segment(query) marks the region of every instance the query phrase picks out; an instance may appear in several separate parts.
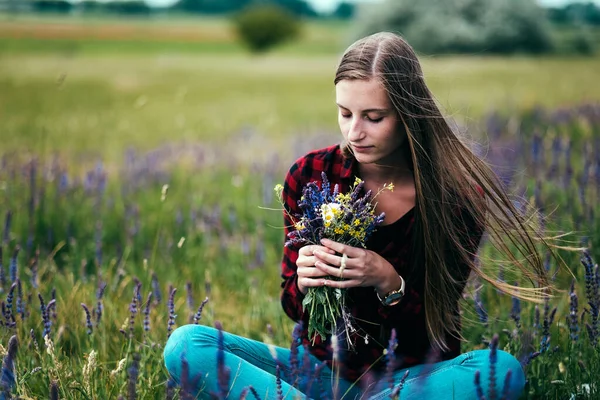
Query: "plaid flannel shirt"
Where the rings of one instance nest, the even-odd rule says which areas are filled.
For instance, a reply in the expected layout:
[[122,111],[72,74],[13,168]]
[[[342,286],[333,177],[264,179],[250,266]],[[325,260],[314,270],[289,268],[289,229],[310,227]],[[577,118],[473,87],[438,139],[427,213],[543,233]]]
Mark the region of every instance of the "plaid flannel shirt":
[[[368,369],[377,372],[385,365],[383,350],[387,347],[391,332],[395,327],[398,344],[395,350],[398,362],[397,369],[424,363],[430,360],[447,360],[460,355],[460,341],[452,334],[445,335],[450,351],[440,354],[432,353],[427,333],[424,305],[424,275],[422,269],[411,270],[412,234],[416,211],[414,207],[398,220],[388,225],[379,227],[367,242],[367,249],[374,251],[387,260],[406,281],[405,295],[398,305],[390,307],[382,306],[373,288],[359,287],[348,289],[349,304],[353,316],[357,317],[360,334],[355,334],[353,338],[355,345],[354,351],[345,351],[345,345],[341,344],[341,374],[346,380],[355,381]],[[302,214],[297,202],[302,195],[303,186],[312,181],[321,182],[321,172],[325,172],[332,186],[338,183],[340,192],[347,193],[356,176],[356,160],[342,156],[339,144],[324,149],[313,151],[296,161],[287,174],[282,195],[285,208],[284,218],[286,239],[294,224],[288,215],[295,216]],[[324,342],[317,336],[314,345],[308,335],[308,313],[303,311],[302,302],[304,297],[297,285],[296,263],[299,248],[284,247],[282,263],[282,284],[281,301],[283,309],[292,320],[304,323],[300,339],[318,359],[323,360],[331,367],[332,353],[329,336]],[[473,226],[472,231],[467,233],[473,245],[472,253],[476,252],[483,230]],[[458,265],[456,270],[461,278],[465,283],[470,271],[466,265]]]

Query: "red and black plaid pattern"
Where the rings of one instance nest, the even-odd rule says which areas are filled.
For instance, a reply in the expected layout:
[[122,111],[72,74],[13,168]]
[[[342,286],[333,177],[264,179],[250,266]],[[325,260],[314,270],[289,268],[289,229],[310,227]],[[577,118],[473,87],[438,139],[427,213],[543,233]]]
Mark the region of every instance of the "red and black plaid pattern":
[[[372,235],[367,244],[368,249],[376,252],[388,261],[407,282],[405,295],[401,303],[392,307],[382,306],[372,288],[357,287],[348,290],[352,315],[356,317],[359,330],[352,339],[356,343],[354,352],[344,351],[345,345],[341,344],[342,373],[345,378],[351,381],[358,379],[367,368],[378,372],[384,365],[383,349],[387,347],[391,331],[395,327],[398,341],[396,352],[399,362],[398,368],[405,368],[426,362],[432,356],[426,328],[423,294],[424,290],[424,274],[422,269],[411,268],[412,240],[416,209],[414,208],[397,221],[381,227]],[[338,183],[340,192],[347,192],[354,181],[357,172],[355,159],[343,157],[338,144],[324,149],[314,151],[296,161],[287,174],[283,191],[285,232],[286,236],[293,228],[294,221],[288,216],[300,215],[300,209],[297,204],[304,186],[311,181],[321,182],[321,172],[326,173],[332,187]],[[303,321],[302,341],[317,358],[330,362],[332,353],[329,338],[323,342],[318,337],[313,346],[307,332],[308,315],[303,311],[302,302],[304,296],[297,287],[296,263],[299,248],[284,247],[282,263],[282,284],[281,303],[286,314],[295,322]],[[433,357],[443,360],[454,358],[460,354],[460,341],[448,333],[447,343],[451,350]],[[474,227],[469,234],[475,252],[483,231]],[[457,265],[457,272],[466,282],[469,272],[467,265]]]

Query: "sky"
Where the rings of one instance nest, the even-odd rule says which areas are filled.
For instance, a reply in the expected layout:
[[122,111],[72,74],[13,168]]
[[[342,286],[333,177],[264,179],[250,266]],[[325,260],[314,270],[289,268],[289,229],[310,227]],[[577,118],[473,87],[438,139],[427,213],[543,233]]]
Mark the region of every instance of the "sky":
[[[335,8],[342,0],[306,0],[311,4],[315,10],[322,12],[328,12],[334,10]],[[572,0],[537,0],[538,3],[545,6],[559,6],[570,3],[577,2]],[[178,0],[144,0],[149,4],[153,6],[164,6],[171,5]],[[381,0],[354,0],[352,1],[371,2],[377,2]],[[600,5],[600,0],[593,0],[596,4]],[[581,0],[582,2],[586,2],[591,0]]]

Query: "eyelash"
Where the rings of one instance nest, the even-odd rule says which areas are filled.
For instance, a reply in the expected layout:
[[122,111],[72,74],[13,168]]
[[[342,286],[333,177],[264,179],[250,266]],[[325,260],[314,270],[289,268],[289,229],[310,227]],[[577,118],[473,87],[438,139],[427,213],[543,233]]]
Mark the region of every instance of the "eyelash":
[[[366,118],[371,122],[374,123],[378,123],[382,121],[383,119],[383,117],[378,117],[380,118],[373,119],[367,116]],[[351,116],[351,114],[346,115],[342,114],[341,114],[343,118],[350,118]]]

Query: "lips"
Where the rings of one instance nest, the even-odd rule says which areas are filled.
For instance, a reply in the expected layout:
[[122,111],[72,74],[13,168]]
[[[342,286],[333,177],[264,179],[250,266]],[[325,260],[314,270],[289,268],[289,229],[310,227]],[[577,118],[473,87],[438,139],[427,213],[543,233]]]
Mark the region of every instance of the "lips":
[[353,150],[356,152],[361,153],[369,151],[372,147],[373,146],[352,146]]

